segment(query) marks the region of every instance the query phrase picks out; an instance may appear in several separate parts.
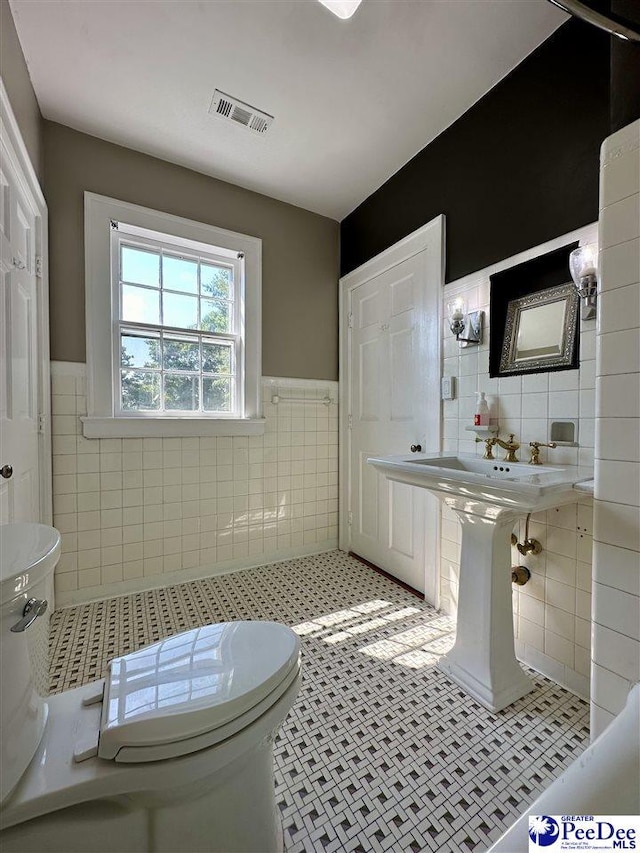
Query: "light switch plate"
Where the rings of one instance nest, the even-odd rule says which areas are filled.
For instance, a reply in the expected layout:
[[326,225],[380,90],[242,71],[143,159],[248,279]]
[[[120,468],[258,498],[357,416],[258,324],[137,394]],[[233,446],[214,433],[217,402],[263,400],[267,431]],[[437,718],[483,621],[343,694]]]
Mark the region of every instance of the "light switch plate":
[[454,400],[456,395],[456,377],[453,376],[449,377],[442,377],[441,382],[441,400]]

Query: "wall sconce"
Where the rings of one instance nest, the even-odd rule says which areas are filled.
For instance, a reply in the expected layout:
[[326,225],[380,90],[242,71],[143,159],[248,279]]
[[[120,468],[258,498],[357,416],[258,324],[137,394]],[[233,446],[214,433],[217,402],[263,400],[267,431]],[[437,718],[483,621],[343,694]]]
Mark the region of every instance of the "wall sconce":
[[569,260],[570,271],[577,292],[583,301],[582,308],[582,320],[595,319],[597,311],[597,288],[598,284],[597,271],[598,248],[597,244],[593,243],[578,248],[571,252]]
[[448,320],[451,331],[459,342],[460,347],[466,347],[470,345],[477,345],[482,343],[483,323],[484,311],[476,311],[467,313],[464,299],[460,296],[447,305]]

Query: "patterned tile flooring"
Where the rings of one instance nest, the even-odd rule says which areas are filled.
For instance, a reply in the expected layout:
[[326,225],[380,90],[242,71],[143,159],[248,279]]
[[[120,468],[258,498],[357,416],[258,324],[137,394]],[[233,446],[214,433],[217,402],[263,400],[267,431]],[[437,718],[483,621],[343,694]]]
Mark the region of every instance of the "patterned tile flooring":
[[102,677],[108,660],[171,634],[209,622],[242,619],[276,620],[293,626],[303,640],[303,687],[280,733],[275,748],[277,794],[288,853],[344,851],[359,853],[434,851],[453,853],[486,850],[530,803],[588,744],[588,704],[535,672],[531,674],[537,689],[497,715],[484,710],[434,667],[439,655],[451,647],[453,622],[394,583],[338,551],[57,611],[52,618],[51,690],[56,693]]

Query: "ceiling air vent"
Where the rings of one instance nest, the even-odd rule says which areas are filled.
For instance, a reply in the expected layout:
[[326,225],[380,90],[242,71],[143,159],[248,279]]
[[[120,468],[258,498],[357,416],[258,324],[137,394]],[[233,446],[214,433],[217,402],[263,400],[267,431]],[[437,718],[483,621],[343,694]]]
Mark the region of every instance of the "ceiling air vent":
[[274,117],[216,89],[212,101],[209,112],[219,117],[235,122],[260,135],[266,133],[274,119]]

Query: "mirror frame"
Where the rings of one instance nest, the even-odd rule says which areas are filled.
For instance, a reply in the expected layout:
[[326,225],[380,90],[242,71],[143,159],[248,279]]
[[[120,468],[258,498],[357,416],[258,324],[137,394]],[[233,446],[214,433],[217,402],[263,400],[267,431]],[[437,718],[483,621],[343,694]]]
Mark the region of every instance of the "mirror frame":
[[[489,350],[489,373],[491,377],[504,377],[575,369],[579,368],[579,340],[580,336],[579,299],[577,295],[570,305],[573,324],[572,345],[565,347],[562,358],[507,365],[503,368],[503,351],[511,346],[512,324],[507,331],[509,308],[512,303],[554,288],[567,286],[570,280],[569,269],[569,254],[579,244],[575,242],[490,275]],[[569,319],[569,312],[564,319]]]
[[[508,304],[500,366],[501,374],[508,375],[533,372],[560,367],[571,367],[578,323],[579,298],[572,281],[568,283],[512,300]],[[517,359],[516,348],[523,311],[563,301],[565,305],[564,318],[562,326],[562,336],[559,345],[560,353],[533,359]]]

